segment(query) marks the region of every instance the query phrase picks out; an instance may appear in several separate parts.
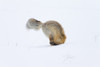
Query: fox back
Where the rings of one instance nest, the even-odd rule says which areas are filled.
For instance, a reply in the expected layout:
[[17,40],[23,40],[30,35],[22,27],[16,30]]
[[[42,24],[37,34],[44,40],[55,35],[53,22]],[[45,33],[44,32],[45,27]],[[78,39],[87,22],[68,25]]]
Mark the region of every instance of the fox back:
[[58,22],[54,21],[48,21],[42,25],[43,32],[49,37],[51,36],[53,40],[52,40],[55,44],[59,45],[57,44],[63,44],[65,42],[66,38],[66,36],[62,27]]

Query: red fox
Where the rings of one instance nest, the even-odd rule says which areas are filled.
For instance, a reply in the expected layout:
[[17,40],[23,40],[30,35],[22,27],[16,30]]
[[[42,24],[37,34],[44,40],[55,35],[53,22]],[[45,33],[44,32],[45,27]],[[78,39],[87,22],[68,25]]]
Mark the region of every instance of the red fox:
[[42,23],[42,22],[37,20],[33,18],[31,18],[31,20],[30,18],[26,24],[26,26],[28,29],[32,29],[39,30],[41,27],[43,31],[48,38],[49,38],[51,46],[52,45],[56,45],[63,44],[65,42],[66,38],[66,36],[62,27],[57,21],[54,21],[50,20],[52,21],[48,21],[44,23]]

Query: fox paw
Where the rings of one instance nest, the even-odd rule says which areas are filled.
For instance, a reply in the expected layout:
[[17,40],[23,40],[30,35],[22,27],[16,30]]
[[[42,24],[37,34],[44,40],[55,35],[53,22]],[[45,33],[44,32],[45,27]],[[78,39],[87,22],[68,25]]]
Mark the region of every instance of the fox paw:
[[53,46],[59,45],[55,43],[53,43],[55,42],[51,42],[49,43]]

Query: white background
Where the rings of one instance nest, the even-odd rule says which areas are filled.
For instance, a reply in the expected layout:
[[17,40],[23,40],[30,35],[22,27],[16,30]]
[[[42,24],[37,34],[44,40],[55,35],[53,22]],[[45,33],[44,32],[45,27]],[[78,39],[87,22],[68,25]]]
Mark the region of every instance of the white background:
[[[100,1],[98,0],[0,0],[0,67],[100,67]],[[49,40],[44,34],[42,31],[42,30],[37,31],[31,30],[27,30],[25,26],[26,23],[29,18],[34,18],[44,23],[46,21],[51,20],[55,20],[59,22],[63,27],[67,36],[67,39],[65,43],[59,46],[50,46],[49,44]]]

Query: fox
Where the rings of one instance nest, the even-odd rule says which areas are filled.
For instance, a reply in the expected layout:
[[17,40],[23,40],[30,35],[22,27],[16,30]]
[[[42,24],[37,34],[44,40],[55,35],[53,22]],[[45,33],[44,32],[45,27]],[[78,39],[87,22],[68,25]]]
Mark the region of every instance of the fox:
[[38,29],[42,28],[42,30],[47,37],[49,38],[50,42],[49,41],[50,45],[54,46],[58,45],[66,43],[65,42],[67,37],[66,37],[63,27],[62,27],[60,23],[59,25],[59,22],[53,20],[45,21],[47,22],[43,23],[42,22],[37,20],[33,18],[31,18],[27,21],[26,26],[26,28],[29,29],[40,30]]

